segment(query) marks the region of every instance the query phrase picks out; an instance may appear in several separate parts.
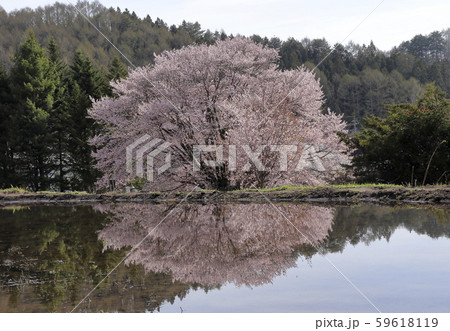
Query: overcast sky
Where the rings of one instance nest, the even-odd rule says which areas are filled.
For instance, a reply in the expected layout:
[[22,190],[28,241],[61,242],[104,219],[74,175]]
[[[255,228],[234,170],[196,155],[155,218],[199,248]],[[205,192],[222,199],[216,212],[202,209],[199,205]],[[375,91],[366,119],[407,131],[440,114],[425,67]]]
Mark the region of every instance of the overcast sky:
[[[184,20],[193,22],[198,21],[204,29],[217,30],[235,34],[239,33],[248,36],[255,34],[270,37],[277,36],[284,40],[293,37],[300,40],[305,37],[313,39],[325,37],[330,43],[341,42],[345,44],[350,40],[362,44],[368,44],[372,39],[378,48],[387,50],[403,41],[411,39],[416,34],[425,34],[450,27],[450,0],[383,0],[351,0],[343,1],[321,0],[300,1],[284,0],[159,0],[101,0],[102,4],[108,7],[112,6],[135,11],[138,16],[143,17],[149,14],[153,19],[160,18],[170,25],[179,24]],[[44,0],[24,0],[18,1],[0,0],[0,5],[8,12],[17,8],[44,6],[55,2]],[[59,1],[63,3],[69,3],[64,0]],[[74,4],[76,0],[69,0]]]

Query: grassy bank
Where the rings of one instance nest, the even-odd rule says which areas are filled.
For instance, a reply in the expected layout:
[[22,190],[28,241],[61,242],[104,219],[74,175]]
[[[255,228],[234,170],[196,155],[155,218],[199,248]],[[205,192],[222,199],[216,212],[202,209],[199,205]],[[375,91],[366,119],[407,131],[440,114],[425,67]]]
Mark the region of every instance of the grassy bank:
[[310,190],[327,188],[338,189],[362,188],[385,188],[404,187],[400,185],[389,184],[385,184],[365,183],[366,184],[348,183],[350,184],[336,185],[329,185],[307,186],[282,186],[270,188],[262,188],[256,189],[258,188],[246,189],[236,190],[236,192],[254,191],[267,192],[277,191],[292,190]]
[[60,194],[62,195],[67,194],[84,195],[89,194],[88,192],[84,191],[75,191],[67,192],[47,191],[38,191],[34,192],[27,189],[28,188],[13,187],[9,187],[11,188],[4,189],[0,189],[0,195],[5,195],[12,194],[16,195],[25,194],[23,195],[30,194]]
[[143,192],[125,193],[111,192],[99,194],[91,194],[84,192],[72,192],[68,193],[54,192],[33,192],[9,189],[0,191],[0,204],[66,203],[119,202],[148,202],[152,203],[169,202],[182,202],[219,203],[228,202],[247,203],[258,202],[262,203],[268,200],[276,202],[313,202],[324,203],[328,202],[351,203],[367,202],[380,203],[433,203],[450,205],[450,186],[405,187],[396,185],[374,184],[348,184],[346,185],[335,185],[308,187],[304,186],[297,187],[285,186],[266,189],[253,189],[230,191],[196,190],[189,192]]

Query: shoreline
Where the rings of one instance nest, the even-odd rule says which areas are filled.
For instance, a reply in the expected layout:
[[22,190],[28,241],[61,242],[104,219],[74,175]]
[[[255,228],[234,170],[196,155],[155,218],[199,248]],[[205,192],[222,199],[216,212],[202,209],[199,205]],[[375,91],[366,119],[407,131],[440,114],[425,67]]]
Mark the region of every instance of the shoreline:
[[380,204],[429,204],[450,205],[450,186],[431,186],[411,188],[407,187],[386,187],[380,186],[368,187],[362,186],[339,188],[328,186],[324,187],[264,190],[212,191],[201,190],[192,192],[187,196],[188,192],[153,192],[121,193],[111,192],[100,194],[50,193],[24,193],[8,194],[0,193],[0,206],[15,205],[58,204],[109,203],[132,202],[157,203],[168,202],[175,203],[183,201],[190,203],[255,203],[280,202],[339,203],[352,204],[364,202]]

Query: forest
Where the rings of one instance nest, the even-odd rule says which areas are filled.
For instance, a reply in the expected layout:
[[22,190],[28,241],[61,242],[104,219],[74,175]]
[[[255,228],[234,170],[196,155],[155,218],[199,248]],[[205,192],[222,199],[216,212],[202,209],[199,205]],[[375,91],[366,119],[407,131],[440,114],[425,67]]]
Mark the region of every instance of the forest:
[[[0,8],[0,188],[14,186],[27,187],[32,190],[92,190],[101,173],[94,166],[93,154],[95,147],[88,142],[103,129],[87,114],[94,102],[104,97],[116,98],[111,83],[125,77],[134,67],[153,65],[156,57],[166,50],[177,50],[189,45],[210,45],[240,36],[227,35],[224,31],[203,30],[200,24],[184,21],[179,25],[169,25],[160,18],[152,19],[148,14],[144,19],[125,9],[104,7],[98,2],[78,1],[77,8],[60,3],[33,10],[26,8],[8,13]],[[438,108],[443,109],[442,116],[435,121],[445,124],[437,142],[429,141],[426,150],[436,147],[448,137],[448,103],[444,97],[450,95],[450,28],[425,35],[418,35],[388,51],[381,51],[371,42],[366,45],[352,43],[331,45],[324,39],[283,40],[255,35],[249,36],[253,42],[278,52],[278,70],[287,71],[302,66],[313,70],[320,82],[324,95],[323,111],[329,109],[342,116],[350,132],[364,132],[367,118],[387,118],[396,104],[410,105],[410,109],[420,109],[425,102],[422,97],[429,82],[436,87],[435,94],[443,100]],[[410,175],[408,170],[408,176],[383,176],[382,172],[363,177],[378,181],[406,183]],[[444,160],[438,169],[430,169],[432,179],[437,180],[448,170],[449,159],[443,154]],[[408,169],[419,166],[428,155],[407,165]],[[355,148],[361,147],[355,139],[346,138],[348,144]],[[356,165],[361,169],[368,168],[358,158]],[[127,58],[120,57],[112,42]],[[449,150],[447,142],[440,150]],[[425,171],[420,169],[421,180]]]

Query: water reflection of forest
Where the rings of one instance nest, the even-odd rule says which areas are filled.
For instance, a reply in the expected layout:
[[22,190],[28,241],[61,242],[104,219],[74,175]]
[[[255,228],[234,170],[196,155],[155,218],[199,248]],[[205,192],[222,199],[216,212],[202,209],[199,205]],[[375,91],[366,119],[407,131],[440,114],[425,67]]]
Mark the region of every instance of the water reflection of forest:
[[295,266],[299,257],[307,259],[318,252],[312,245],[322,246],[323,252],[343,251],[347,244],[368,243],[381,238],[389,239],[398,226],[435,238],[450,236],[450,214],[448,210],[436,209],[398,208],[365,205],[353,207],[328,207],[286,204],[276,204],[289,221],[270,205],[263,204],[197,205],[181,205],[176,208],[172,205],[125,204],[91,206],[6,208],[0,210],[0,312],[17,311],[68,311],[129,252],[131,246],[135,245],[163,219],[165,219],[149,236],[100,287],[88,300],[80,306],[80,311],[155,311],[165,302],[173,302],[177,297],[182,298],[195,289],[209,290],[227,283],[258,287]]

